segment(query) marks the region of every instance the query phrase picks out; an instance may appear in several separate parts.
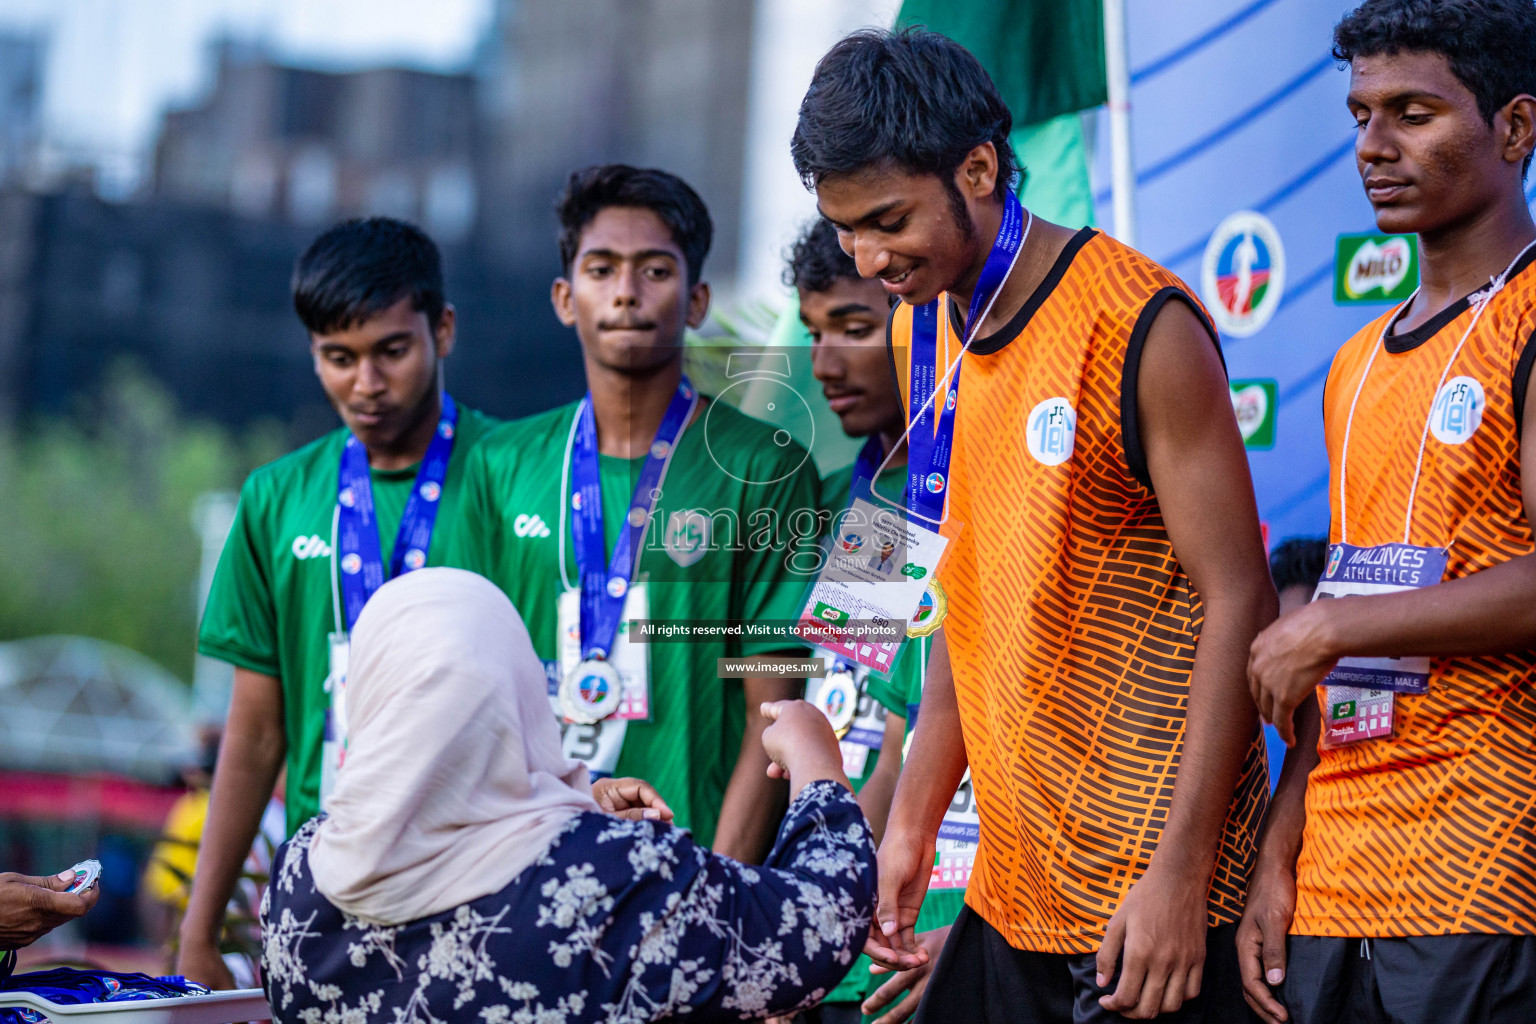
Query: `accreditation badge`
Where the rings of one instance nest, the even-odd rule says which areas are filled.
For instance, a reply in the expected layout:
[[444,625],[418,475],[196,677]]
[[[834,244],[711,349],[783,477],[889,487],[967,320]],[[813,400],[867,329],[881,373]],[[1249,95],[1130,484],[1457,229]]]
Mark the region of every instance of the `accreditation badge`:
[[[887,673],[892,669],[908,624],[918,612],[925,593],[942,560],[949,540],[911,520],[904,511],[871,501],[867,481],[860,481],[850,506],[835,520],[830,551],[798,619],[797,632],[804,640],[874,671]],[[859,633],[856,623],[881,631],[880,636]]]
[[336,779],[346,755],[347,729],[345,706],[345,693],[350,651],[349,634],[342,632],[328,633],[328,671],[324,684],[328,697],[323,734],[320,791],[320,802],[322,810],[336,783]]
[[[1322,745],[1329,748],[1393,735],[1396,694],[1421,695],[1428,692],[1432,661],[1427,657],[1342,657],[1323,682]],[[1448,560],[1447,549],[1395,544],[1364,547],[1346,544],[1332,544],[1324,574],[1316,589],[1314,601],[1354,595],[1380,595],[1433,586],[1442,580]]]
[[[648,645],[629,642],[630,620],[649,618],[648,587],[644,581],[629,586],[614,646],[603,665],[617,677],[608,685],[618,696],[617,705],[582,703],[581,678],[572,679],[583,664],[580,639],[580,592],[574,589],[562,593],[557,604],[558,668],[550,682],[550,705],[561,726],[563,756],[584,761],[595,776],[609,776],[615,772],[629,721],[651,718]],[[582,721],[569,713],[573,710],[591,721]],[[607,712],[591,719],[591,713],[598,709]],[[588,689],[596,693],[595,684]]]
[[980,838],[979,817],[975,804],[971,774],[968,768],[942,820],[935,845],[935,860],[929,884],[929,889],[965,889],[973,870]]

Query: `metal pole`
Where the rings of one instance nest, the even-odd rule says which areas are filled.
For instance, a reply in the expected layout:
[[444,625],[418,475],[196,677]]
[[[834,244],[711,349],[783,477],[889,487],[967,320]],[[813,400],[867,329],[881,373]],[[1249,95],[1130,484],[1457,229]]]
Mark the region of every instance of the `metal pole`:
[[1103,0],[1104,38],[1110,132],[1114,234],[1120,241],[1130,246],[1136,246],[1135,173],[1131,142],[1130,117],[1130,86],[1124,0]]

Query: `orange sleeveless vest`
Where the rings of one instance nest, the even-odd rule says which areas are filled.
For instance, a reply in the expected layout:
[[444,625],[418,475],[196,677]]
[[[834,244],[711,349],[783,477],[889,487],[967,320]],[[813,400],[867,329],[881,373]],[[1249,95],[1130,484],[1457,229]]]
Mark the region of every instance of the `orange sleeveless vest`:
[[[1429,692],[1421,696],[1397,695],[1393,736],[1324,751],[1308,781],[1304,843],[1298,866],[1297,910],[1291,932],[1304,935],[1390,937],[1472,933],[1536,934],[1536,651],[1432,660]],[[1343,345],[1331,366],[1325,397],[1326,437],[1331,469],[1332,542],[1340,542],[1346,509],[1349,544],[1401,543],[1407,519],[1409,544],[1449,548],[1446,580],[1460,578],[1531,552],[1536,547],[1521,489],[1520,419],[1536,329],[1535,254],[1516,267],[1452,359],[1476,312],[1465,299],[1410,333],[1391,336],[1371,360],[1396,310],[1373,321]],[[1423,462],[1411,515],[1407,506],[1423,436]],[[1341,498],[1347,420],[1357,392]]]
[[[937,574],[950,599],[945,628],[981,827],[981,842],[966,901],[1017,949],[1076,954],[1096,951],[1109,919],[1150,862],[1164,826],[1183,744],[1189,680],[1203,620],[1202,604],[1174,554],[1149,482],[1135,420],[1135,382],[1142,344],[1158,310],[1170,299],[1204,310],[1172,273],[1107,236],[1086,229],[1075,236],[1038,289],[1009,324],[973,345],[964,357],[949,486],[948,557]],[[1240,917],[1268,789],[1262,737],[1256,730],[1222,837],[1209,898],[1212,925]],[[892,314],[892,358],[905,393],[913,309],[903,304]],[[953,333],[939,347],[946,366],[960,347]]]

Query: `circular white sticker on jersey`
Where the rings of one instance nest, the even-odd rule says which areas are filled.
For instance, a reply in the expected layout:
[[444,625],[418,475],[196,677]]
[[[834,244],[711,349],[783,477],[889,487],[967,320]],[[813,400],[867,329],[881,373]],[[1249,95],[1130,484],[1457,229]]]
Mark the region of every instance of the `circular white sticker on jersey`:
[[1486,403],[1485,393],[1481,384],[1471,377],[1459,376],[1447,381],[1436,395],[1430,414],[1430,429],[1436,439],[1445,444],[1459,445],[1470,439],[1480,427]]
[[1060,465],[1071,458],[1075,446],[1076,412],[1066,398],[1054,397],[1045,400],[1036,405],[1030,413],[1027,421],[1026,438],[1030,453],[1039,462],[1048,466]]

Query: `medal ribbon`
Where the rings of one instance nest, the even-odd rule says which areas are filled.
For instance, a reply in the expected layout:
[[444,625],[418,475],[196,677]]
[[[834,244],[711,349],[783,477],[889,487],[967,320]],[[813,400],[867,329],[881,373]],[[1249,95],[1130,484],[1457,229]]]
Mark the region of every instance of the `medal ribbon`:
[[860,480],[868,481],[872,491],[885,454],[878,434],[869,436],[857,455],[853,471],[851,492],[857,492]]
[[574,514],[572,524],[573,546],[581,587],[580,632],[583,659],[607,658],[615,642],[626,595],[639,559],[641,540],[660,494],[659,486],[677,443],[696,406],[698,394],[684,375],[664,415],[637,480],[626,519],[607,566],[602,563],[606,544],[596,423],[589,393],[578,412],[572,446],[570,507]]
[[[960,365],[957,361],[948,391],[941,404],[930,399],[938,385],[938,335],[940,320],[940,303],[947,300],[947,293],[941,293],[935,300],[913,310],[909,410],[907,509],[929,529],[936,532],[943,517],[960,380]],[[972,295],[962,347],[969,345],[1013,265],[1026,236],[1023,207],[1011,190],[1005,194],[1003,220]]]
[[341,587],[345,609],[345,627],[350,632],[367,601],[387,579],[423,566],[430,546],[455,437],[458,414],[456,403],[445,394],[440,418],[421,464],[401,518],[392,554],[389,576],[385,575],[366,448],[353,434],[348,436],[341,455],[338,484],[337,531]]

